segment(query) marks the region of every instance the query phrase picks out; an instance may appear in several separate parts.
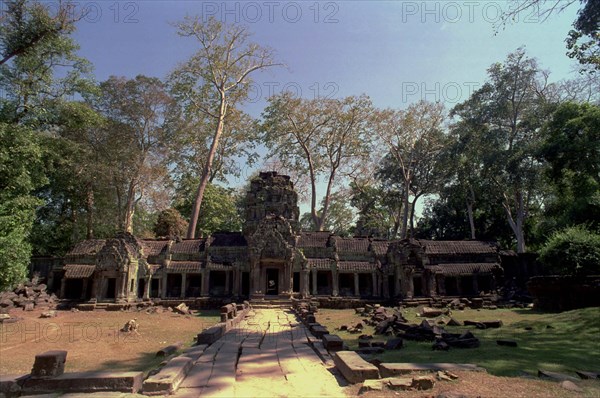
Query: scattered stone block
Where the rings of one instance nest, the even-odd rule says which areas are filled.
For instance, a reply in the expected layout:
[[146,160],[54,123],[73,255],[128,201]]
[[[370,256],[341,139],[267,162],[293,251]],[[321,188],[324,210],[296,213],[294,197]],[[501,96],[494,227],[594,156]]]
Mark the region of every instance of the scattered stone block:
[[411,378],[386,378],[388,379],[384,379],[388,383],[386,383],[391,390],[410,390],[412,387],[413,379]]
[[66,361],[67,351],[59,350],[52,351],[49,351],[36,355],[33,368],[31,374],[32,377],[41,378],[50,378],[62,375],[64,372],[65,363]]
[[538,377],[544,378],[548,378],[557,381],[567,381],[576,382],[579,380],[576,378],[571,376],[556,372],[542,370],[538,370]]
[[440,315],[444,314],[443,310],[441,309],[426,307],[422,307],[418,314],[422,317],[432,318],[440,316]]
[[384,348],[387,350],[395,350],[403,348],[403,339],[399,338],[392,338],[394,339],[389,339],[385,344]]
[[116,392],[136,393],[142,388],[143,372],[76,372],[72,373],[66,373],[54,378],[29,378],[24,381],[22,389],[22,394],[36,394],[55,393],[59,391],[63,393],[73,393]]
[[363,354],[369,355],[373,355],[380,354],[385,352],[385,349],[382,347],[361,347],[358,349],[358,353]]
[[451,317],[449,321],[447,323],[448,326],[463,326],[463,323],[459,321],[452,317]]
[[173,309],[173,311],[182,315],[189,315],[190,313],[189,307],[184,303],[182,302]]
[[51,311],[43,312],[40,314],[40,318],[53,318],[57,316],[57,312],[53,310]]
[[576,374],[582,379],[600,379],[600,373],[585,371],[576,371]]
[[351,351],[339,351],[334,356],[334,363],[343,376],[351,383],[358,383],[363,382],[368,379],[379,379],[379,371],[377,367],[367,362],[355,352]]
[[156,357],[165,357],[171,355],[181,348],[184,344],[182,342],[178,342],[176,343],[163,348],[156,353]]
[[567,390],[575,392],[583,392],[583,390],[573,382],[568,380],[565,380],[560,383],[560,385],[561,387]]
[[179,386],[190,370],[193,364],[193,361],[190,357],[180,356],[170,360],[158,373],[150,377],[143,382],[143,391],[145,395],[159,395],[170,394],[176,391]]
[[383,381],[381,380],[369,379],[370,380],[365,380],[359,391],[359,394],[361,394],[368,391],[382,391],[383,389]]
[[318,326],[311,327],[311,331],[314,336],[320,339],[326,334],[329,334],[329,332],[327,328],[323,326],[320,325]]
[[435,384],[435,380],[430,376],[416,376],[412,378],[412,387],[418,390],[428,390],[433,388]]
[[510,340],[497,340],[497,345],[503,346],[516,347],[518,346],[516,341]]
[[220,325],[215,325],[209,328],[198,334],[197,339],[197,344],[211,344],[215,342],[222,337],[225,331],[225,324],[218,324]]
[[343,349],[343,341],[339,336],[330,334],[325,334],[322,339],[324,347],[329,351],[339,351]]

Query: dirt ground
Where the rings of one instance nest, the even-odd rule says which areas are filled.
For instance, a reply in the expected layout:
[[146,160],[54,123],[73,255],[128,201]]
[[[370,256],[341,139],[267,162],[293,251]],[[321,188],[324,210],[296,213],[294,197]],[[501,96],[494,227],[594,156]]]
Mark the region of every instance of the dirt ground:
[[[20,310],[12,310],[11,316],[25,318],[19,322],[0,325],[0,375],[17,374],[25,374],[31,371],[35,355],[50,350],[68,350],[65,371],[108,370],[122,371],[149,370],[161,362],[162,358],[156,358],[156,352],[165,346],[182,341],[186,347],[193,344],[193,338],[205,328],[219,321],[217,311],[205,311],[189,316],[185,316],[166,311],[160,314],[148,314],[144,311],[138,312],[105,311],[85,312],[58,311],[58,316],[54,318],[40,318],[41,311],[24,312]],[[127,334],[119,331],[126,322],[136,317],[139,327],[139,334],[131,333]]]

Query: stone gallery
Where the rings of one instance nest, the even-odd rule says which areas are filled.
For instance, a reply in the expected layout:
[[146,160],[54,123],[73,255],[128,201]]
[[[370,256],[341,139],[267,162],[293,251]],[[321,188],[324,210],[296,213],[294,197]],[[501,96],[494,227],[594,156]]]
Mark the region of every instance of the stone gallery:
[[501,273],[499,249],[495,243],[480,241],[434,241],[411,239],[389,241],[365,237],[341,237],[328,232],[306,232],[300,230],[298,196],[289,177],[275,172],[263,172],[253,180],[246,197],[245,224],[242,232],[221,232],[197,239],[140,239],[128,234],[119,234],[115,238],[88,240],[79,243],[65,256],[64,265],[54,269],[50,276],[52,286],[59,287],[62,298],[123,303],[152,298],[171,299],[191,299],[205,297],[249,297],[253,299],[322,296],[376,298],[402,297],[470,296],[494,290],[495,276]]

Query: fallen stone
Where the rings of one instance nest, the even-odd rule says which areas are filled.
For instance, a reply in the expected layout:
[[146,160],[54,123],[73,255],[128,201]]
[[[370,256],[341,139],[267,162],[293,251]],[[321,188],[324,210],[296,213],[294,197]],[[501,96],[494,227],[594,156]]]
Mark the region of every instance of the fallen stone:
[[370,355],[380,354],[385,352],[385,349],[382,347],[359,347],[357,352],[361,354],[365,354]]
[[63,393],[79,393],[110,392],[114,394],[115,391],[119,392],[136,393],[141,390],[143,378],[143,372],[76,372],[72,373],[66,373],[54,378],[29,378],[24,381],[21,394],[43,394],[55,393],[59,391]]
[[67,351],[59,350],[52,351],[49,351],[36,355],[32,371],[31,372],[31,376],[37,378],[50,378],[62,375],[64,372],[65,363],[66,361]]
[[600,373],[585,371],[576,371],[576,374],[582,379],[600,379]]
[[379,371],[377,367],[369,363],[362,358],[354,351],[339,351],[334,356],[334,363],[337,368],[350,383],[358,383],[363,382],[368,379],[379,379]]
[[34,303],[29,302],[27,303],[26,303],[24,307],[24,311],[33,311],[34,309]]
[[576,378],[571,376],[556,372],[542,370],[538,370],[538,377],[545,378],[547,378],[558,381],[567,381],[576,382],[579,380]]
[[40,314],[40,318],[53,318],[57,316],[57,312],[55,311],[46,311],[48,312],[43,312]]
[[156,357],[163,357],[168,356],[174,353],[183,346],[183,342],[178,342],[176,343],[163,348],[156,353]]
[[444,313],[441,309],[426,307],[422,307],[418,314],[422,317],[432,318],[437,317],[443,314]]
[[391,390],[408,390],[412,388],[413,379],[411,378],[385,378],[387,379],[383,379]]
[[179,386],[190,370],[193,364],[193,360],[189,357],[181,356],[172,359],[156,374],[146,379],[143,383],[143,391],[145,395],[159,395],[170,394],[176,391]]
[[432,346],[432,350],[439,351],[447,351],[451,348],[450,347],[444,340],[439,340],[441,341],[436,341]]
[[427,390],[432,389],[435,384],[435,380],[430,376],[415,376],[412,380],[412,387],[417,389],[418,390]]
[[343,349],[343,340],[338,336],[337,335],[325,334],[322,338],[323,344],[325,348],[329,351],[338,351]]
[[473,364],[445,363],[382,363],[379,367],[382,377],[393,377],[414,372],[433,371],[443,370],[446,371],[484,371],[486,370]]
[[189,307],[184,303],[180,303],[180,304],[176,306],[173,310],[173,311],[182,315],[188,315],[190,312]]
[[385,344],[384,348],[387,350],[395,350],[403,348],[403,339],[399,338],[392,338],[394,339],[389,339]]
[[463,326],[463,323],[459,321],[452,317],[451,317],[449,321],[447,322],[447,326]]
[[439,381],[452,381],[458,378],[459,377],[451,373],[444,371],[437,371],[436,375]]
[[508,340],[497,340],[497,345],[503,346],[516,347],[517,347],[517,343],[516,341]]
[[581,388],[571,381],[567,380],[565,380],[560,383],[560,385],[561,387],[567,390],[575,392],[583,392],[583,390]]
[[365,380],[359,391],[359,395],[368,391],[382,391],[383,389],[383,384],[382,380]]

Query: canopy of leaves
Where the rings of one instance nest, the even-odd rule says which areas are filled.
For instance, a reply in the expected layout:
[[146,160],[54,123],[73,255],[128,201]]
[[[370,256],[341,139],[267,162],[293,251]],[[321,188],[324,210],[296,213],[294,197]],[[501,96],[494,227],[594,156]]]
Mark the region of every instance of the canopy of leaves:
[[154,232],[157,237],[184,237],[188,224],[178,211],[172,208],[163,210],[159,213],[157,221],[154,227]]
[[548,269],[552,273],[563,275],[573,275],[577,276],[592,275],[600,275],[600,234],[588,230],[581,226],[575,226],[556,232],[552,236],[541,250],[539,259]]

